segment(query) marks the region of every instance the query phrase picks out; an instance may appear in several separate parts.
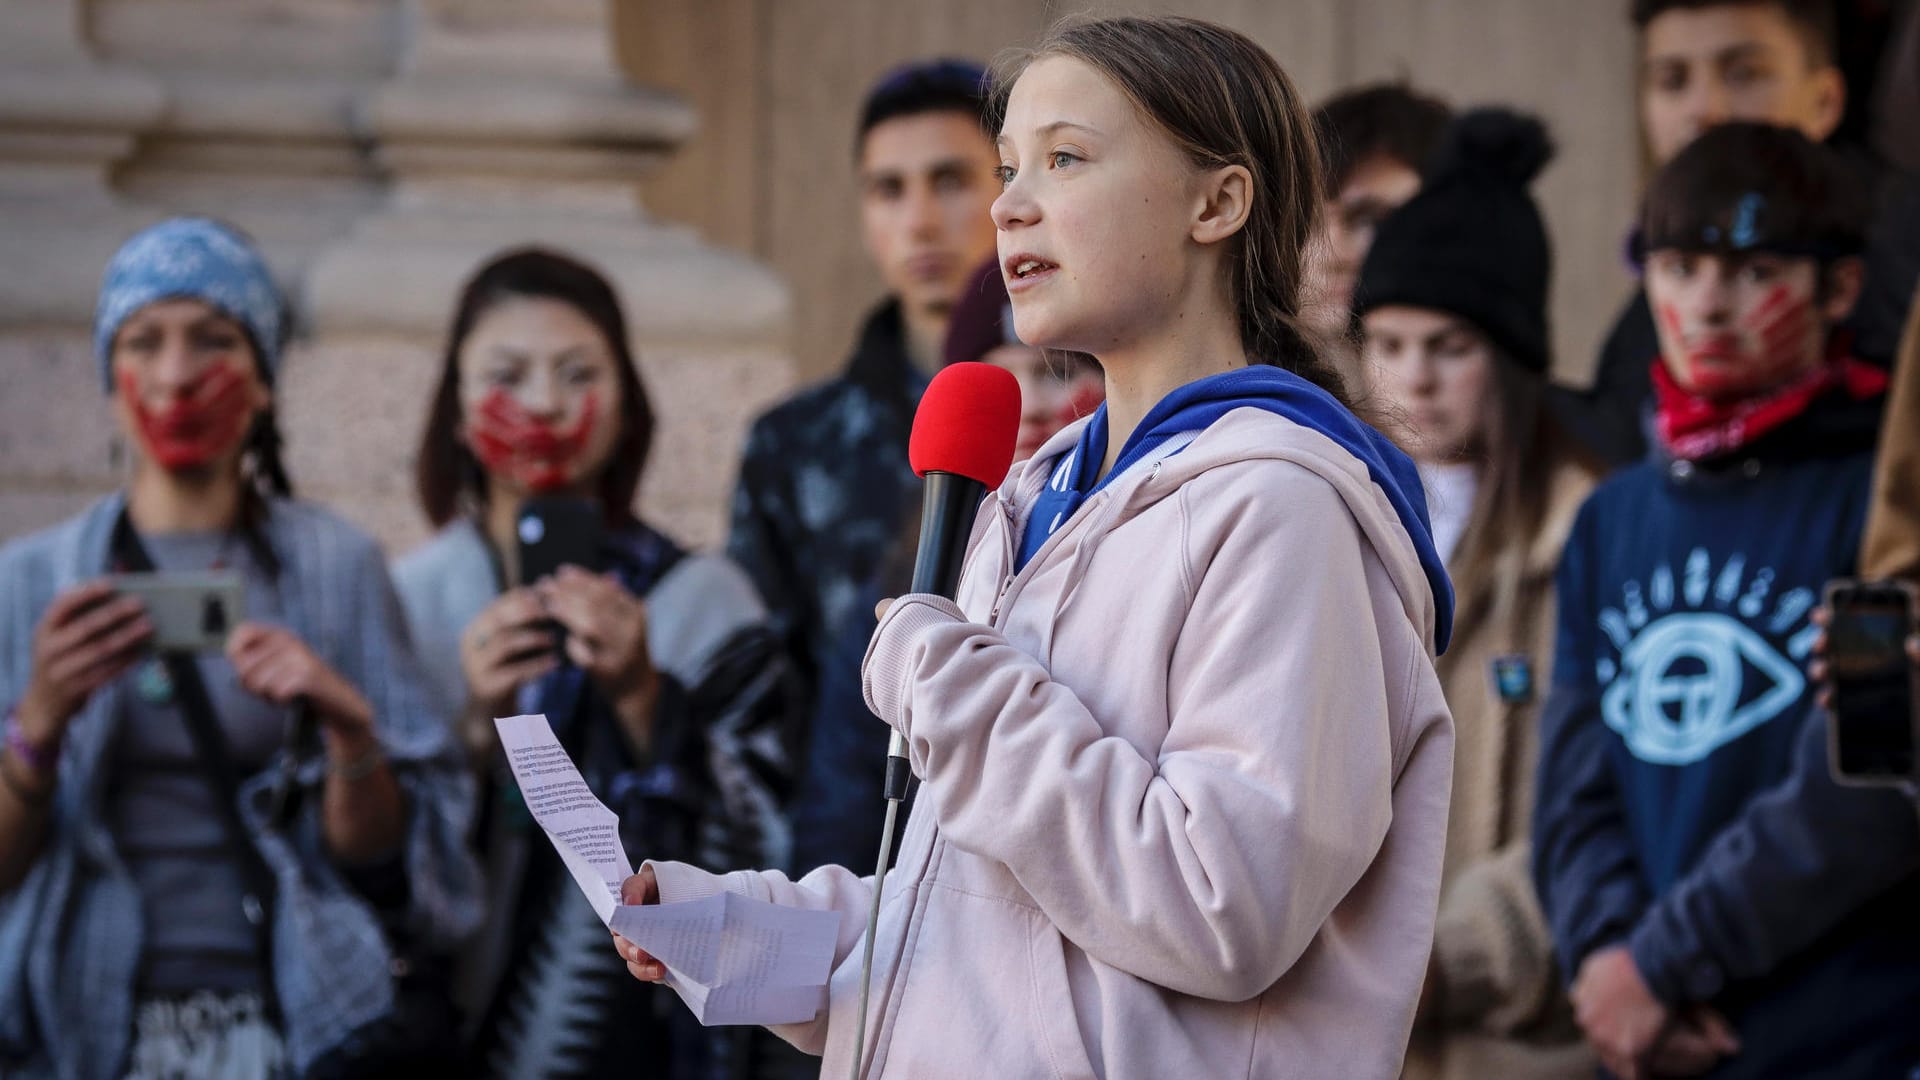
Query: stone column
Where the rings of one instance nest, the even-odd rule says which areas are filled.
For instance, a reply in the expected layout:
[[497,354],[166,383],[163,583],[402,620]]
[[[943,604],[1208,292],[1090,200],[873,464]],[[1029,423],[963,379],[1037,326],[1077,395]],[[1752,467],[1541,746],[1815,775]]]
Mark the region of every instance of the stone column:
[[[641,497],[643,511],[688,541],[709,546],[722,537],[724,503],[747,421],[792,383],[786,290],[772,275],[746,258],[709,247],[691,231],[651,220],[640,206],[637,181],[697,130],[692,111],[670,96],[626,84],[612,65],[606,0],[407,0],[406,47],[397,77],[365,98],[359,120],[392,184],[388,203],[317,260],[305,294],[319,333],[303,386],[334,404],[325,417],[308,416],[294,436],[334,447],[326,461],[303,459],[297,465],[330,490],[376,505],[382,535],[404,539],[419,523],[411,508],[411,476],[392,466],[410,456],[440,364],[441,339],[460,283],[488,256],[507,247],[537,243],[571,251],[606,272],[622,296],[659,426]],[[359,429],[372,417],[381,439],[330,436],[323,423]]]
[[0,386],[0,536],[56,520],[112,486],[110,439],[85,332],[103,266],[122,237],[147,218],[117,195],[110,182],[111,171],[133,154],[139,133],[157,121],[165,106],[165,91],[156,81],[98,58],[83,37],[80,0],[36,0],[0,5]]
[[532,242],[566,249],[601,267],[620,289],[660,424],[641,502],[650,518],[696,545],[720,539],[727,492],[747,420],[792,384],[787,290],[766,269],[644,213],[635,182],[697,130],[693,112],[672,97],[624,82],[611,61],[608,0],[33,0],[0,5],[0,372],[0,539],[52,521],[113,484],[110,423],[88,352],[87,329],[101,271],[115,246],[136,228],[173,212],[215,213],[255,234],[296,303],[301,334],[281,373],[280,406],[295,486],[373,530],[395,551],[426,535],[411,489],[412,462],[457,288],[482,259],[503,248]]

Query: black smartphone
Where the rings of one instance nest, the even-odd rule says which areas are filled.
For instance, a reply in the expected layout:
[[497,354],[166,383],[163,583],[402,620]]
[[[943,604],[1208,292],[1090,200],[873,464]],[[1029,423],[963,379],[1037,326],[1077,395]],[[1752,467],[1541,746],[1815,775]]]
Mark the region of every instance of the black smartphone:
[[529,584],[555,573],[564,564],[593,572],[602,570],[603,515],[597,501],[570,496],[536,496],[523,503],[516,518],[519,576],[522,583]]
[[[602,570],[603,516],[598,502],[571,496],[535,496],[522,503],[516,518],[520,583],[529,585],[569,565],[592,572]],[[555,620],[547,620],[541,625],[552,633],[556,655],[565,660],[565,627]]]
[[1916,753],[1915,672],[1904,646],[1915,627],[1915,592],[1905,583],[1830,582],[1825,595],[1830,617],[1827,633],[1826,663],[1833,704],[1829,721],[1829,759],[1834,778],[1841,783],[1872,785],[1896,784],[1914,780],[1920,755]]

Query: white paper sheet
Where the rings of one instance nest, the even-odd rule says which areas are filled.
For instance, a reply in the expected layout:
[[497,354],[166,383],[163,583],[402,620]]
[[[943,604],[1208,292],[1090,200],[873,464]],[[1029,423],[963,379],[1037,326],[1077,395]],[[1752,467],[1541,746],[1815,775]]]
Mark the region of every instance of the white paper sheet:
[[697,900],[663,905],[619,907],[613,915],[611,927],[667,966],[668,980],[703,1024],[782,1024],[811,1020],[824,1002],[839,920],[838,913],[793,909],[725,892]]
[[509,762],[529,808],[604,923],[664,963],[668,982],[704,1025],[797,1023],[813,1019],[824,1002],[840,918],[837,913],[790,908],[728,893],[678,903],[640,906],[619,904],[620,886],[633,872],[620,841],[617,816],[593,795],[542,715],[529,715],[495,720]]
[[544,715],[524,715],[495,721],[508,760],[527,806],[538,824],[547,832],[561,858],[604,923],[619,905],[622,882],[634,872],[620,840],[618,817],[596,798],[558,741]]

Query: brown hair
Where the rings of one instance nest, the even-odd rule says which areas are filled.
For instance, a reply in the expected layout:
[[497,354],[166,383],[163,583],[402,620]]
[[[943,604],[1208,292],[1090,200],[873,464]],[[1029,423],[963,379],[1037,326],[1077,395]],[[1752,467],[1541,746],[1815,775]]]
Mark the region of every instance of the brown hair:
[[1476,327],[1490,351],[1494,376],[1494,391],[1483,400],[1482,471],[1474,504],[1454,554],[1448,561],[1455,577],[1466,580],[1508,580],[1508,586],[1516,585],[1532,537],[1537,535],[1551,509],[1551,490],[1556,471],[1571,463],[1598,477],[1600,468],[1565,432],[1549,408],[1547,376],[1516,363]]
[[1723,7],[1757,7],[1772,8],[1788,21],[1803,43],[1809,67],[1820,68],[1834,64],[1838,49],[1838,18],[1834,0],[1630,0],[1629,16],[1635,28],[1643,32],[1654,19],[1670,11],[1680,10],[1691,11]]
[[644,469],[655,422],[627,336],[626,323],[614,289],[599,272],[568,256],[531,247],[504,252],[483,266],[464,286],[447,338],[440,380],[432,401],[416,467],[417,487],[423,510],[436,527],[444,526],[464,511],[484,506],[486,496],[485,471],[457,433],[461,417],[458,356],[478,321],[498,304],[513,298],[551,299],[572,306],[599,329],[614,357],[621,398],[619,434],[596,488],[609,524],[618,527],[633,522],[632,504]]
[[1322,103],[1313,114],[1323,166],[1322,180],[1329,196],[1336,196],[1362,164],[1382,155],[1417,173],[1424,173],[1452,117],[1451,109],[1438,99],[1418,92],[1404,82],[1377,83],[1348,90]]
[[1838,152],[1792,129],[1754,122],[1728,122],[1708,129],[1683,149],[1654,176],[1646,192],[1640,223],[1640,240],[1646,252],[1667,248],[1698,253],[1739,254],[1750,251],[1814,258],[1824,265],[1859,253],[1865,246],[1873,211],[1870,185]]
[[997,63],[988,114],[990,130],[1000,130],[1013,83],[1029,64],[1050,56],[1070,57],[1098,70],[1177,143],[1196,167],[1207,170],[1236,164],[1250,171],[1254,194],[1246,224],[1237,238],[1231,285],[1243,345],[1250,359],[1290,370],[1352,404],[1339,373],[1322,359],[1299,319],[1303,255],[1314,234],[1321,197],[1321,171],[1315,128],[1300,93],[1272,56],[1243,34],[1208,22],[1180,17],[1073,18],[1057,23],[1036,47],[1004,57]]

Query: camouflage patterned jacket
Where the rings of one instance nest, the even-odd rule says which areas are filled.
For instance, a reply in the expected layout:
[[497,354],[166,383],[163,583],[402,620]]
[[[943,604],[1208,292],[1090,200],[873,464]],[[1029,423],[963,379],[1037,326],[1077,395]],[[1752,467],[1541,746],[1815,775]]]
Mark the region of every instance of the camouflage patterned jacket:
[[[890,299],[871,314],[844,375],[803,391],[759,418],[750,430],[733,502],[729,554],[747,570],[784,636],[809,701],[843,626],[872,612],[859,610],[868,587],[901,533],[904,516],[913,510],[918,484],[906,457],[912,414],[928,379],[910,361],[898,302]],[[804,730],[794,731],[795,761],[804,761]]]

